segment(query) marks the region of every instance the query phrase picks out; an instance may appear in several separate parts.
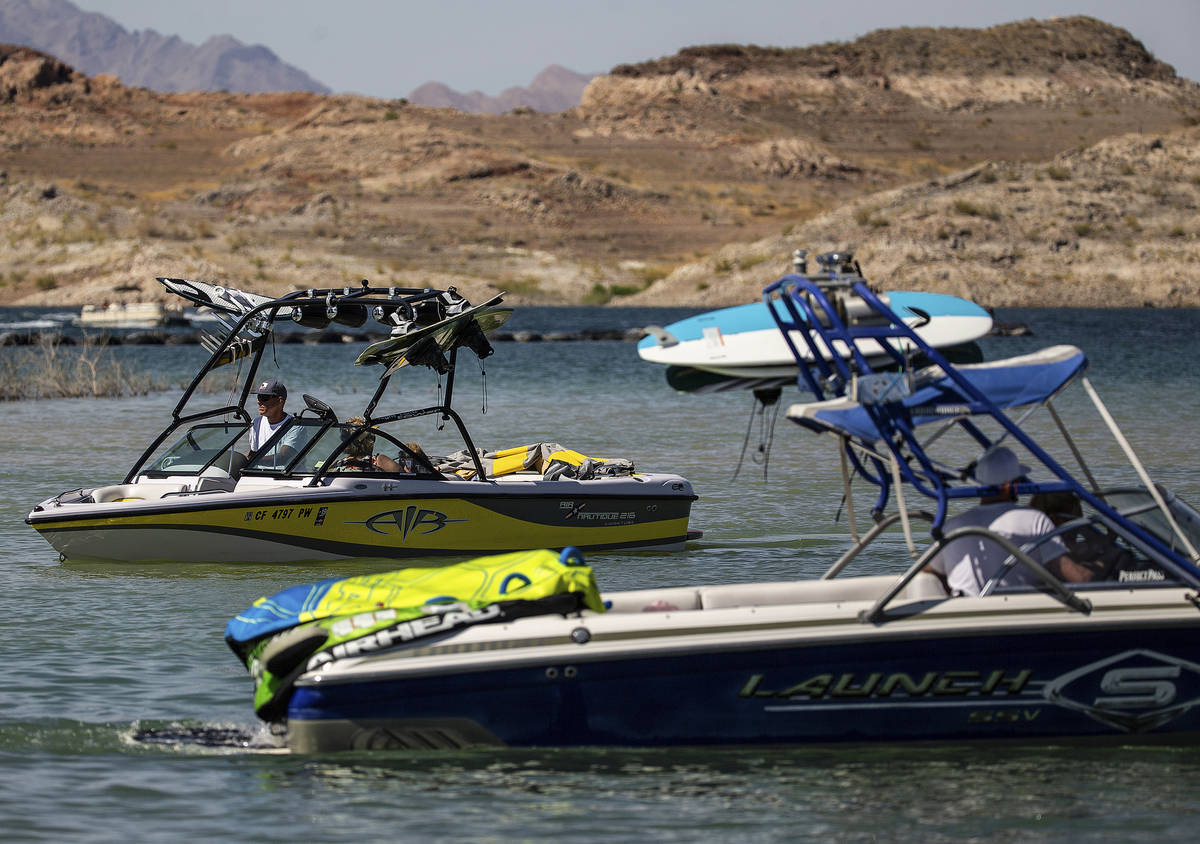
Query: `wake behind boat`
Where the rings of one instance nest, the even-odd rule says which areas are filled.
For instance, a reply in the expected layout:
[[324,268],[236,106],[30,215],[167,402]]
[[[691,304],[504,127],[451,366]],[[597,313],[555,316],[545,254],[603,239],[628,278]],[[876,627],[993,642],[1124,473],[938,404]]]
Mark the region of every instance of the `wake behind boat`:
[[[65,558],[73,560],[287,562],[355,557],[405,557],[474,554],[535,548],[577,546],[596,549],[679,549],[686,543],[693,493],[690,483],[679,475],[639,472],[628,459],[592,457],[547,441],[490,450],[478,448],[452,404],[457,358],[463,348],[483,359],[493,353],[485,334],[501,325],[512,312],[496,297],[476,307],[454,291],[362,287],[300,291],[276,299],[192,280],[160,278],[166,288],[213,313],[225,332],[202,339],[211,355],[185,391],[166,426],[118,483],[87,485],[55,495],[36,505],[25,520]],[[382,367],[380,381],[358,420],[339,419],[332,407],[314,396],[303,395],[305,407],[248,457],[248,433],[253,420],[246,407],[264,379],[259,368],[277,322],[287,321],[320,331],[333,322],[361,327],[369,315],[391,327],[391,336],[365,348],[356,363]],[[438,372],[444,391],[431,406],[382,410],[394,374],[424,367]],[[453,425],[463,443],[459,452],[437,456],[425,454],[411,436],[411,421],[430,417]],[[228,404],[202,402],[220,393],[199,388],[213,371],[235,363],[242,368]]]
[[[255,679],[255,710],[267,721],[286,725],[287,746],[297,751],[452,748],[473,745],[681,745],[1000,740],[1039,743],[1069,739],[1130,744],[1193,742],[1200,732],[1200,514],[1151,479],[1087,378],[1084,353],[1068,345],[980,365],[953,366],[865,284],[789,275],[764,291],[813,400],[789,407],[788,418],[829,440],[840,463],[852,544],[818,579],[601,592],[577,555],[546,552],[466,563],[440,581],[421,571],[298,587],[259,601],[228,624],[225,637]],[[1018,493],[1061,496],[1063,514],[1054,530],[1020,545],[987,527],[948,527],[950,503],[998,493],[997,482],[974,458],[1003,444],[1034,465],[1009,476]],[[1129,463],[1133,482],[1113,483],[1111,448],[1091,464],[1054,402],[1075,383],[1085,391]],[[950,591],[929,565],[954,542],[998,546],[1003,563],[971,594]],[[876,540],[898,526],[912,552],[886,562],[891,574],[845,574],[880,549]],[[1060,542],[1091,575],[1079,580],[1042,561]],[[858,533],[855,481],[872,490],[870,529]],[[1062,435],[1052,449],[1033,438],[1029,423],[1041,415]]]

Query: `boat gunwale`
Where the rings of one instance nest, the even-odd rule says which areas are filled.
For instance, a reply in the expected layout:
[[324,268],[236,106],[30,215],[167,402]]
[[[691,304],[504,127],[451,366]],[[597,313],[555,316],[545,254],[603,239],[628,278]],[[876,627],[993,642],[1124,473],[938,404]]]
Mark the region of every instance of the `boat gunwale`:
[[[478,625],[457,631],[443,643],[383,650],[367,656],[347,657],[298,676],[296,686],[338,684],[472,671],[491,671],[562,661],[575,663],[638,659],[704,651],[745,651],[778,646],[791,649],[856,641],[950,640],[1007,630],[1014,636],[1064,632],[1062,628],[1085,628],[1088,632],[1132,627],[1194,629],[1200,621],[1186,594],[1190,588],[1172,584],[1166,587],[1089,590],[1138,596],[1154,591],[1157,599],[1123,606],[1121,601],[1101,600],[1089,616],[1077,613],[1041,592],[1004,593],[983,598],[916,599],[895,604],[900,609],[925,606],[921,612],[892,618],[885,624],[864,623],[860,616],[874,604],[874,599],[730,607],[650,613],[593,613],[553,620],[555,624],[585,626],[610,618],[633,617],[642,620],[635,630],[605,631],[588,626],[589,640],[582,646],[565,633],[527,636],[505,646],[503,637],[514,625],[533,626],[547,617],[534,617],[493,625]],[[1015,608],[1002,606],[1014,599],[1039,599],[1035,605]],[[648,643],[632,652],[629,645],[641,639]],[[961,602],[970,608],[944,607],[947,602]],[[804,617],[780,619],[778,615],[797,612]],[[1176,593],[1174,601],[1160,595],[1163,589]],[[1024,623],[1013,629],[1012,618],[1021,617]],[[645,630],[645,622],[656,623],[659,629]],[[708,623],[700,624],[695,615],[702,614]],[[752,624],[742,618],[759,616]],[[977,623],[962,626],[970,618]],[[594,642],[605,648],[590,648]]]

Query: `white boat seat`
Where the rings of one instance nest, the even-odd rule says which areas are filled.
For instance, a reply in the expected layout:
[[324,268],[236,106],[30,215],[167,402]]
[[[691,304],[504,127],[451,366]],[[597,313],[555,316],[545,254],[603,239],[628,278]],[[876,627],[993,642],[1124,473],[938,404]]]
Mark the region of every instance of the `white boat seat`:
[[209,492],[217,490],[226,491],[233,491],[237,485],[237,481],[230,477],[213,477],[201,477],[196,488],[197,492]]
[[[771,582],[716,586],[655,588],[602,594],[610,612],[626,613],[730,608],[748,606],[875,601],[896,581],[898,575],[873,576],[840,578],[828,580]],[[940,580],[932,574],[922,573],[914,578],[897,597],[897,601],[947,598],[947,594]]]
[[[820,603],[832,603],[850,601],[875,601],[897,580],[897,575],[836,578],[825,580],[741,584],[700,587],[698,591],[702,609],[710,609],[750,606]],[[897,597],[896,601],[946,598],[948,594],[936,576],[923,572],[913,579]]]
[[140,483],[136,484],[119,484],[96,488],[92,493],[92,499],[97,503],[158,499],[168,494],[182,492],[190,489],[187,485],[179,483]]
[[626,591],[601,595],[604,602],[612,604],[608,608],[608,612],[635,613],[647,611],[697,610],[701,608],[698,588],[693,587],[670,587]]

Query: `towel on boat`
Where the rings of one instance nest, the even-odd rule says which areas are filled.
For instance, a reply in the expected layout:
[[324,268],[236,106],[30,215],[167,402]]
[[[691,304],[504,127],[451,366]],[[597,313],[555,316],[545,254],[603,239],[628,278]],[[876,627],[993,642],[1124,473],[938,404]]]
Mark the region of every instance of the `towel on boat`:
[[[628,475],[634,473],[634,464],[626,458],[592,458],[558,444],[542,442],[492,451],[476,450],[487,477],[497,477],[522,471],[540,472],[547,480],[562,479],[588,480],[596,477]],[[462,450],[439,460],[436,467],[442,472],[455,474],[470,479],[477,473],[469,451]]]

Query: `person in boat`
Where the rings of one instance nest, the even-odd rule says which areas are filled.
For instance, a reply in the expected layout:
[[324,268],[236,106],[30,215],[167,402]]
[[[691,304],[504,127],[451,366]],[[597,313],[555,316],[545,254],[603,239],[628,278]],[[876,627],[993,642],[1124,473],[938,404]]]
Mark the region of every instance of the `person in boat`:
[[[256,390],[259,416],[252,425],[250,431],[248,458],[254,459],[258,452],[280,427],[293,417],[285,409],[287,394],[286,386],[280,380],[272,378],[259,383]],[[284,434],[282,440],[275,445],[274,466],[284,466],[291,460],[300,444],[300,432],[296,429]]]
[[[1114,535],[1103,530],[1095,524],[1081,524],[1062,535],[1070,556],[1078,568],[1075,582],[1087,582],[1110,579],[1120,570],[1133,568],[1135,563],[1132,553],[1118,543]],[[1037,493],[1030,498],[1030,506],[1044,512],[1057,527],[1082,518],[1082,506],[1077,494],[1065,492]]]
[[431,462],[426,454],[420,444],[414,441],[410,441],[405,444],[412,454],[402,454],[398,455],[398,470],[405,473],[416,473],[420,464],[418,459],[423,458],[427,463]]
[[334,468],[340,471],[352,471],[369,472],[373,471],[390,472],[403,471],[401,465],[391,458],[382,454],[374,454],[375,434],[366,428],[366,419],[360,415],[348,418],[343,436],[348,439],[352,438]]
[[[1052,532],[1056,525],[1043,511],[1017,504],[1015,483],[1029,473],[1029,468],[1021,463],[1012,450],[1004,446],[996,446],[986,450],[976,463],[973,475],[980,485],[998,488],[998,494],[981,497],[979,505],[946,520],[943,530],[946,534],[963,527],[983,527],[1023,547]],[[982,536],[971,535],[952,540],[929,562],[928,569],[940,577],[952,594],[977,596],[1010,556],[1006,549]],[[1085,569],[1074,562],[1061,538],[1053,537],[1031,552],[1031,556],[1064,582],[1080,582],[1093,579]],[[997,585],[1006,586],[1038,583],[1037,576],[1018,562]]]

